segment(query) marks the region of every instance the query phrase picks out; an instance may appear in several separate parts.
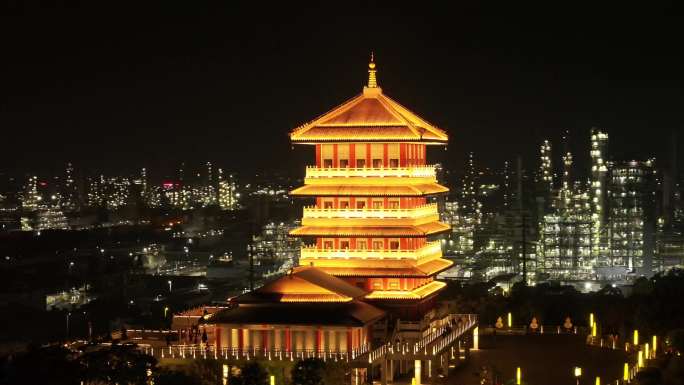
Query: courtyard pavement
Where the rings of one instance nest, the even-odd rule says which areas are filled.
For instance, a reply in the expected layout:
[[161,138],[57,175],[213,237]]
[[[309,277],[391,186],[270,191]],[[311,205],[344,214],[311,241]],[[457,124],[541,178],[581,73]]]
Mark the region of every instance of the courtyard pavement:
[[583,337],[575,335],[496,335],[480,336],[480,350],[471,352],[470,361],[452,370],[445,382],[451,385],[479,385],[481,368],[487,365],[498,377],[497,384],[514,384],[516,367],[521,367],[523,385],[576,385],[576,380],[573,376],[573,369],[576,365],[582,368],[581,385],[594,385],[596,376],[600,376],[602,384],[615,383],[615,380],[621,378],[626,355],[621,349],[615,351],[586,345]]

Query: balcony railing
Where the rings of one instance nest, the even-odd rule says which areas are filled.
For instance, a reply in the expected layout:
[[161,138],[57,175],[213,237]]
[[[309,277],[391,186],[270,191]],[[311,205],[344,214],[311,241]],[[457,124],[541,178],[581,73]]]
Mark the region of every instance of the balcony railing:
[[438,214],[437,208],[437,204],[426,204],[414,208],[400,209],[383,209],[365,208],[361,209],[349,208],[340,209],[320,208],[313,206],[305,207],[303,211],[303,218],[372,218],[377,219],[392,218],[396,219],[407,218],[419,218]]
[[435,166],[431,165],[425,166],[420,166],[398,167],[394,168],[390,167],[372,168],[373,167],[363,168],[320,168],[316,166],[307,166],[306,171],[306,179],[318,178],[347,177],[400,177],[423,178],[435,178]]
[[416,260],[436,255],[437,254],[441,255],[441,247],[439,241],[427,242],[424,246],[414,250],[404,250],[400,249],[394,250],[372,250],[366,249],[360,250],[338,249],[319,249],[316,245],[302,246],[300,259],[335,259],[333,258],[344,259],[358,258],[365,259],[412,259]]

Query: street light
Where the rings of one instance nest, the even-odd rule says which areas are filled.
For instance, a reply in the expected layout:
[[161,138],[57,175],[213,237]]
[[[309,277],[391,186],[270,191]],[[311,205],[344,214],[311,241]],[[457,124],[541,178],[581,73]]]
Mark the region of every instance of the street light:
[[66,319],[66,333],[67,339],[69,338],[70,334],[70,318],[71,312],[67,312]]
[[629,364],[627,363],[625,363],[623,369],[623,381],[625,382],[629,381]]
[[170,280],[168,280],[169,292],[170,294],[172,291],[172,281]]
[[576,379],[576,384],[579,385],[579,380],[582,374],[582,370],[581,367],[574,367],[574,369],[573,373]]
[[521,368],[519,367],[517,367],[516,372],[516,385],[521,385]]

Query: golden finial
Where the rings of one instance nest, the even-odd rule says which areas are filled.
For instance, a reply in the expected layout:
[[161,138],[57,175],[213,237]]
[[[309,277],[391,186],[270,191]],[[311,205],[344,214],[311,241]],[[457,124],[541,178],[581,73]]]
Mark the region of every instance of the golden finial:
[[377,73],[376,66],[376,65],[374,61],[374,54],[375,53],[371,52],[370,63],[369,61],[368,68],[369,77],[368,82],[368,88],[376,88],[377,86],[376,71]]

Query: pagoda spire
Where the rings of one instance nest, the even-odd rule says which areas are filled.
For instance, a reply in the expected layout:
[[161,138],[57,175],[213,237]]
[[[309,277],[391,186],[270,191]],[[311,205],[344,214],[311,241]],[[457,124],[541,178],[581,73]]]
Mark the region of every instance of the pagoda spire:
[[374,61],[374,56],[373,52],[371,52],[370,63],[369,61],[368,68],[369,77],[368,79],[368,83],[367,87],[370,88],[377,88],[376,69],[376,65]]

